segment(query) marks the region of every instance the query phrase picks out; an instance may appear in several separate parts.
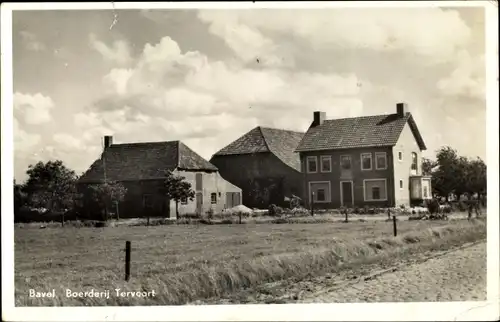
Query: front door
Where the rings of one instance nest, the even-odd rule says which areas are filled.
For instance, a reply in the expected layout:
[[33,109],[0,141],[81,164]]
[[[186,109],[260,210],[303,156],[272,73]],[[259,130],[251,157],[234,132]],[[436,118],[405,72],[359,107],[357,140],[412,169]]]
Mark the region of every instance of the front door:
[[197,192],[199,193],[196,193],[196,212],[199,216],[200,215],[202,214],[203,200],[203,194],[201,192]]
[[341,205],[345,207],[352,207],[353,205],[353,189],[352,182],[350,181],[342,181],[341,184]]

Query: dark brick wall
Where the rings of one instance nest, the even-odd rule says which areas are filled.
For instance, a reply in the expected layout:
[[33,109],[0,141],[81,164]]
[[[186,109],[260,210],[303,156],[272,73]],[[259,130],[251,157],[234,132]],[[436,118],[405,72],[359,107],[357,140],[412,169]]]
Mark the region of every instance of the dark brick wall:
[[[326,209],[337,208],[341,206],[340,193],[340,181],[352,181],[354,193],[354,205],[358,207],[366,206],[375,206],[384,207],[388,205],[392,206],[395,204],[394,187],[394,165],[391,148],[371,148],[367,149],[352,149],[329,151],[322,151],[306,153],[301,153],[301,162],[303,177],[303,189],[309,193],[309,182],[314,181],[331,181],[331,203],[319,203],[315,204],[315,208],[324,208]],[[383,178],[387,179],[387,200],[383,201],[364,201],[363,182],[364,179],[381,179]],[[387,170],[375,170],[375,152],[386,152]],[[317,156],[318,164],[318,173],[306,173],[306,156]],[[361,153],[372,153],[372,171],[361,171]],[[332,172],[320,173],[320,156],[331,156],[332,164]],[[340,160],[340,155],[350,155],[351,159],[352,171],[341,171]],[[308,204],[310,198],[306,198]]]
[[[127,190],[125,198],[119,205],[119,218],[137,218],[150,216],[151,217],[169,217],[169,204],[165,202],[165,199],[160,192],[160,188],[163,183],[162,180],[148,180],[144,181],[133,181],[121,182]],[[80,211],[85,218],[92,219],[101,219],[99,209],[93,208],[89,206],[87,189],[88,189],[88,185],[84,184],[79,184],[79,191],[84,194],[83,206]],[[148,208],[143,207],[143,194],[149,194],[152,202],[152,207]],[[115,212],[115,209],[110,209],[110,211]]]
[[209,162],[217,166],[222,177],[242,189],[243,199],[243,203],[246,207],[265,209],[271,204],[275,204],[283,206],[290,206],[284,201],[284,197],[293,194],[302,197],[302,177],[301,173],[283,163],[281,160],[271,153],[255,153],[255,154],[220,156],[213,157]]

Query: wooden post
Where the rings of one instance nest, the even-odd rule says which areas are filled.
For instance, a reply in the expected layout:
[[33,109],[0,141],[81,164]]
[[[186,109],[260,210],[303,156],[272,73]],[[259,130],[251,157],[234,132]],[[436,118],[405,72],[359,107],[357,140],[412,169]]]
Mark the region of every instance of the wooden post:
[[243,213],[239,212],[239,224],[243,223],[242,222],[242,214]]
[[115,205],[116,209],[117,220],[118,220],[120,219],[119,214],[119,205],[118,201],[115,201]]
[[311,216],[314,216],[314,209],[313,205],[314,201],[314,192],[312,192],[311,195],[311,200],[310,204],[311,210]]
[[388,218],[389,221],[391,218],[391,211],[389,207],[387,210]]
[[397,234],[397,227],[396,220],[396,216],[393,215],[393,229],[394,235],[396,238]]
[[64,226],[65,218],[65,212],[62,212],[61,217],[61,222],[62,226]]
[[130,269],[131,251],[131,243],[130,241],[126,241],[126,248],[125,253],[126,251],[125,260],[125,279],[127,282],[130,278]]
[[344,209],[345,217],[345,221],[347,224],[348,220],[348,213],[347,208]]

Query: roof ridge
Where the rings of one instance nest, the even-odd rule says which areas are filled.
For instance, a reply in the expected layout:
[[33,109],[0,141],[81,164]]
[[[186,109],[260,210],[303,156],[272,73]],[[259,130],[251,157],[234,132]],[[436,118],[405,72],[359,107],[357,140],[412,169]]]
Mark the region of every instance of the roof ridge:
[[[330,121],[335,120],[333,121],[341,120],[345,120],[361,118],[379,117],[384,116],[389,116],[398,114],[396,113],[391,113],[389,114],[381,114],[367,115],[351,117],[347,117],[337,118],[327,119],[324,121]],[[406,112],[409,113],[411,112]],[[406,115],[405,116],[406,118]]]
[[273,152],[270,147],[269,143],[266,141],[268,140],[266,136],[262,130],[264,128],[260,126],[257,126],[258,129],[261,135],[263,140],[266,147],[269,152],[273,153]]
[[172,140],[168,141],[156,141],[140,142],[136,142],[120,143],[116,144],[114,143],[110,146],[120,146],[133,145],[158,144],[172,143],[181,142],[178,140]]
[[266,129],[285,132],[291,132],[300,134],[304,134],[306,132],[297,131],[289,129],[276,128],[274,127],[258,126],[262,129]]

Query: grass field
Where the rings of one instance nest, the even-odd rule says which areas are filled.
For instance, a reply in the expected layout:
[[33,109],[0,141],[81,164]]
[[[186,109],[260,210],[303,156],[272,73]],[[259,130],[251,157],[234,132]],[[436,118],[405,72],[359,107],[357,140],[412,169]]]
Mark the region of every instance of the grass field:
[[[344,263],[355,261],[361,262],[382,252],[393,252],[402,256],[404,247],[417,244],[427,248],[438,241],[445,246],[448,239],[468,241],[484,238],[486,233],[485,222],[476,220],[470,221],[398,221],[398,237],[392,237],[392,222],[362,222],[314,224],[177,225],[148,227],[62,228],[34,229],[30,228],[15,228],[15,290],[16,306],[44,305],[154,305],[183,304],[199,299],[218,296],[262,283],[337,269]],[[66,298],[65,289],[76,291],[96,291],[111,290],[110,298]],[[131,281],[124,282],[124,249],[126,240],[132,241]],[[116,288],[133,291],[155,291],[156,297],[143,298],[115,296],[114,292]],[[29,298],[30,288],[44,293],[55,289],[56,298]]]

